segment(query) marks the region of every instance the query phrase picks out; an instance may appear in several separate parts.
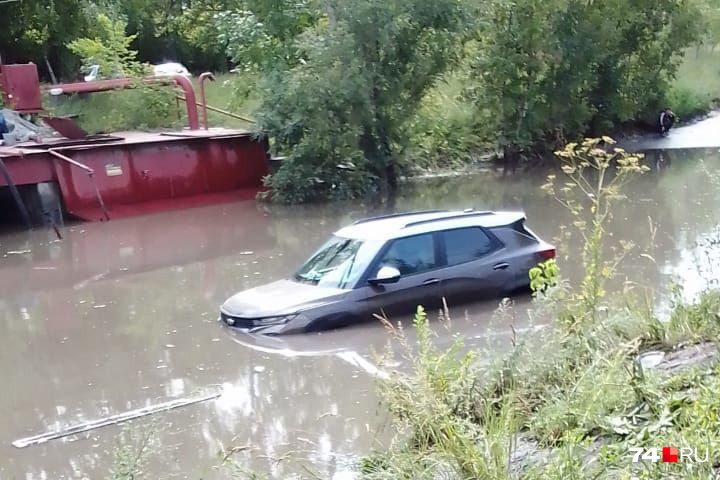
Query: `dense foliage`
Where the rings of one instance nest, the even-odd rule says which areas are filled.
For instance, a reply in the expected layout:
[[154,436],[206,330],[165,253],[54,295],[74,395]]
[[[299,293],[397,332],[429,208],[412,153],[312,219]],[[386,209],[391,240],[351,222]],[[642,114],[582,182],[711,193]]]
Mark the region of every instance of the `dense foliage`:
[[[451,166],[478,158],[479,153],[499,151],[512,158],[547,151],[590,132],[596,136],[627,123],[652,123],[661,107],[677,108],[681,116],[703,112],[720,93],[695,91],[673,85],[679,63],[694,44],[710,52],[720,40],[720,11],[712,0],[486,0],[478,3],[465,0],[355,0],[347,3],[334,0],[25,0],[0,4],[0,53],[5,61],[36,61],[43,77],[77,78],[82,58],[124,56],[145,64],[177,59],[193,70],[242,70],[233,90],[238,103],[256,103],[260,126],[270,134],[275,152],[289,159],[268,181],[273,199],[294,202],[326,198],[353,198],[375,191],[393,191],[400,173],[418,165]],[[118,40],[128,40],[117,53]]]
[[487,3],[487,16],[491,24],[479,32],[480,49],[471,63],[476,83],[469,96],[479,109],[492,112],[489,123],[498,134],[497,140],[500,147],[511,153],[524,151],[544,140],[557,148],[566,139],[576,139],[586,133],[603,134],[616,125],[659,111],[664,104],[668,86],[683,52],[696,38],[698,13],[690,2],[670,0],[610,0],[599,2],[576,0],[492,0]]
[[265,100],[260,109],[261,126],[275,139],[276,145],[289,153],[288,159],[269,183],[275,198],[292,201],[304,201],[327,197],[356,197],[374,187],[387,191],[395,188],[397,177],[397,162],[406,146],[408,122],[416,112],[425,93],[452,60],[456,39],[465,25],[465,11],[460,1],[408,0],[362,0],[333,6],[333,19],[305,32],[295,44],[301,61],[297,65],[272,72],[265,85]]

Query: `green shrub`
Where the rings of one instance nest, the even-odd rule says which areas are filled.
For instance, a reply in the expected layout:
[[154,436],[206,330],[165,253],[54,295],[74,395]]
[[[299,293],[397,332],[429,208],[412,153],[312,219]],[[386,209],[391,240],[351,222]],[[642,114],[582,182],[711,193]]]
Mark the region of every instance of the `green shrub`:
[[711,96],[707,93],[699,93],[688,88],[677,85],[670,89],[667,102],[669,106],[677,116],[680,121],[692,119],[694,117],[706,114],[711,108]]

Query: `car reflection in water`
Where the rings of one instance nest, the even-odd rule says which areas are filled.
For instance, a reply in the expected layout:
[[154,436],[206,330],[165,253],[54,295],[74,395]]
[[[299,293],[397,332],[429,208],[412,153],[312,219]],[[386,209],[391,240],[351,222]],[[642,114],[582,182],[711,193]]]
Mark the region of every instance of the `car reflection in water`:
[[[307,357],[334,356],[376,378],[388,378],[388,374],[369,359],[369,355],[363,356],[353,349],[348,347],[337,346],[330,348],[318,348],[324,343],[325,337],[333,335],[314,334],[286,336],[282,337],[252,334],[228,327],[222,329],[230,339],[237,344],[255,351],[283,356],[288,358]],[[347,338],[347,329],[340,332],[343,337]],[[384,330],[375,328],[376,332],[382,332],[384,337]]]

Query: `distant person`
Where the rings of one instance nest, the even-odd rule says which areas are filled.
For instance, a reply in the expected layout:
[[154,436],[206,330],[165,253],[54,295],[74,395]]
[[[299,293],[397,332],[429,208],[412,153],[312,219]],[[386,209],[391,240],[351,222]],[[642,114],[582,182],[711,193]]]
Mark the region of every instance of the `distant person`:
[[669,109],[665,109],[660,112],[658,119],[658,125],[661,136],[666,136],[676,121],[676,117],[674,113]]

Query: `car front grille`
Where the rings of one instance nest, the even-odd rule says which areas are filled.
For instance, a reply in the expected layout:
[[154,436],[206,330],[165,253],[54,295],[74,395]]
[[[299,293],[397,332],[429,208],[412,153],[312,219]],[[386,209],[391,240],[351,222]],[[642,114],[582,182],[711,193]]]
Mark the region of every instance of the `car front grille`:
[[[228,315],[221,311],[220,315],[223,322],[234,327],[243,328],[251,328],[255,325],[253,319],[242,318]],[[235,320],[232,324],[227,321],[230,319]]]

